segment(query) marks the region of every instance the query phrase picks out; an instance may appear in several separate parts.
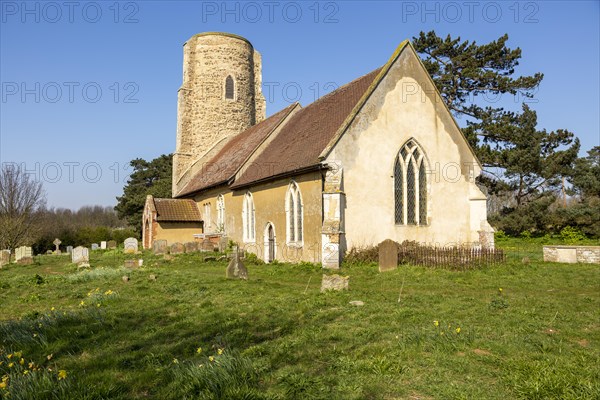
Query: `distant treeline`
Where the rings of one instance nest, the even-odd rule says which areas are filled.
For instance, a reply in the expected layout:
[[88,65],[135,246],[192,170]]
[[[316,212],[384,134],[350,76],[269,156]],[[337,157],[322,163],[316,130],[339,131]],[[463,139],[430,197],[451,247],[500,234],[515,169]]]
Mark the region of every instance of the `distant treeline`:
[[61,241],[61,247],[81,245],[86,246],[103,241],[114,240],[120,244],[128,237],[139,237],[134,229],[128,227],[126,222],[118,217],[113,207],[91,206],[85,206],[76,211],[60,208],[52,208],[41,211],[37,214],[42,227],[38,239],[34,242],[33,247],[35,253],[42,253],[48,250],[54,250],[53,241],[58,237]]

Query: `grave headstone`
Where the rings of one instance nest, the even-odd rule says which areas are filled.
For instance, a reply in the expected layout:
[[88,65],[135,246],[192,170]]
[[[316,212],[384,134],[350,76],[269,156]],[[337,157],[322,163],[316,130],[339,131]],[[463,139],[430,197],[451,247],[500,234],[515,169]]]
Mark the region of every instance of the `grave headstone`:
[[196,252],[198,250],[197,243],[198,242],[187,242],[184,244],[185,248],[185,252],[188,253]]
[[180,254],[184,253],[185,249],[184,245],[181,243],[176,242],[178,243],[173,243],[170,247],[170,253],[173,254]]
[[102,250],[106,250],[107,248],[107,242],[105,241],[101,241],[100,246],[100,247]]
[[52,255],[53,253],[53,251],[51,250],[47,250],[46,253],[46,255]]
[[128,276],[124,275],[123,277],[122,275],[122,280],[125,284],[126,283],[128,282],[130,278]]
[[57,248],[55,250],[56,254],[60,254],[60,252],[59,247],[62,242],[57,237],[53,242],[53,243],[56,247]]
[[165,240],[154,240],[153,243],[152,247],[154,255],[155,254],[165,254],[167,251],[167,241]]
[[91,250],[94,251],[98,249],[99,247],[100,246],[96,243],[92,243],[91,246]]
[[210,252],[214,251],[214,244],[208,239],[204,239],[200,245],[200,250],[203,252]]
[[30,264],[33,262],[32,253],[32,248],[27,246],[21,246],[15,250],[15,261],[20,264]]
[[1,250],[0,253],[0,268],[2,268],[2,266],[10,263],[10,254],[11,254],[10,250]]
[[126,268],[130,268],[133,269],[138,268],[139,264],[138,265],[138,260],[132,259],[130,260],[126,260],[124,261],[124,265]]
[[322,279],[321,292],[324,292],[328,290],[340,291],[343,290],[348,290],[349,276],[343,277],[337,274],[331,275],[326,275],[324,274]]
[[138,250],[138,241],[136,238],[130,237],[124,240],[124,252],[127,253],[136,253]]
[[379,271],[383,272],[397,269],[398,263],[398,245],[396,242],[389,239],[387,239],[379,244]]
[[89,249],[85,247],[79,246],[75,248],[74,248],[71,254],[72,258],[72,263],[78,264],[79,267],[89,266]]
[[73,250],[73,246],[67,246],[66,250],[67,252],[67,254],[71,254]]
[[117,245],[117,242],[113,240],[111,240],[107,242],[107,248],[110,249],[116,249]]
[[219,240],[218,248],[219,252],[225,252],[227,249],[228,244],[228,240],[227,236],[221,236]]
[[239,279],[248,280],[248,272],[245,266],[240,258],[240,254],[236,245],[232,254],[232,258],[227,267],[226,272],[226,277],[229,279]]

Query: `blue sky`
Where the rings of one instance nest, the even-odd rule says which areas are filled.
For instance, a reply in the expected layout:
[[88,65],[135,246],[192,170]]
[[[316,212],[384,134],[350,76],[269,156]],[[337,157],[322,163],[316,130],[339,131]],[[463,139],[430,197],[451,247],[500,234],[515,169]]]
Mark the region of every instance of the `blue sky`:
[[[428,30],[486,43],[508,32],[510,48],[521,47],[524,56],[516,74],[544,73],[545,77],[531,107],[537,111],[539,127],[549,130],[565,128],[574,132],[582,141],[582,153],[600,142],[599,26],[600,6],[598,1],[545,1],[503,2],[341,1],[305,2],[283,1],[230,2],[214,1],[72,1],[1,1],[0,40],[0,162],[18,162],[44,183],[49,206],[72,208],[93,204],[114,205],[127,178],[129,159],[138,158],[150,159],[175,150],[177,92],[182,80],[182,44],[194,34],[206,31],[232,32],[248,38],[263,57],[263,82],[273,89],[268,94],[266,90],[268,116],[298,99],[305,106],[337,85],[341,85],[384,64],[401,41]],[[522,99],[502,98],[502,104],[518,110]]]

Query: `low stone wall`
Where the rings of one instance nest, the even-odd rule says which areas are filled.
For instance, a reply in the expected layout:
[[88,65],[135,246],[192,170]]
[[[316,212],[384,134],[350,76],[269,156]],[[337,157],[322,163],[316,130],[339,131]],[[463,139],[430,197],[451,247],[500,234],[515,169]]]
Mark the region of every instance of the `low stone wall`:
[[573,263],[591,263],[600,264],[600,246],[543,246],[543,255],[544,261],[550,262]]

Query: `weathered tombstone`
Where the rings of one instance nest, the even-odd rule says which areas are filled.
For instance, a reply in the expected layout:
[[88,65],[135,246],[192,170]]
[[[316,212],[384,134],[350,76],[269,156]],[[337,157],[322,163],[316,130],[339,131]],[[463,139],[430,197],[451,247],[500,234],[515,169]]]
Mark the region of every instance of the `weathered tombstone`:
[[197,243],[198,242],[187,242],[184,244],[185,248],[185,252],[188,253],[196,252],[198,250]]
[[126,283],[131,279],[127,276],[125,275],[123,277],[122,275],[122,280],[125,284]]
[[136,238],[130,237],[124,240],[124,252],[127,253],[136,253],[138,250],[138,241]]
[[240,258],[240,254],[238,250],[237,246],[236,246],[232,255],[232,258],[226,270],[226,277],[229,279],[239,279],[248,280],[248,271],[243,263]]
[[398,245],[396,242],[389,239],[387,239],[379,244],[379,271],[383,272],[397,269],[398,263]]
[[100,246],[100,247],[102,250],[106,250],[107,248],[107,242],[105,241],[101,241]]
[[218,247],[219,252],[225,252],[227,249],[228,244],[228,240],[227,236],[222,236],[219,238],[219,242]]
[[154,240],[152,246],[154,255],[155,254],[165,254],[167,251],[167,241],[165,240]]
[[116,249],[117,245],[117,242],[113,240],[111,240],[107,242],[107,248],[110,249]]
[[10,250],[1,250],[0,253],[0,268],[2,268],[2,266],[10,263],[10,254],[11,254]]
[[72,263],[74,263],[78,265],[78,267],[89,267],[89,249],[85,247],[79,246],[75,248],[74,248],[71,254],[72,258]]
[[67,246],[66,250],[67,252],[67,254],[71,254],[73,250],[73,246]]
[[332,275],[328,275],[324,274],[322,279],[321,292],[324,292],[328,290],[340,291],[343,290],[348,290],[349,276],[343,277],[336,274]]
[[173,254],[180,254],[184,253],[185,249],[184,245],[182,243],[176,242],[177,243],[173,243],[170,247],[170,253]]
[[53,242],[53,243],[56,247],[57,248],[55,250],[56,254],[60,254],[60,252],[59,247],[62,242],[57,237]]
[[98,249],[99,247],[97,243],[92,243],[91,246],[91,250],[94,251]]
[[124,266],[127,268],[135,269],[136,268],[139,266],[138,261],[139,260],[130,259],[132,260],[125,260],[124,262]]
[[138,266],[141,267],[143,266],[143,259],[139,259],[138,262]]
[[20,264],[30,264],[33,262],[32,253],[32,248],[27,246],[21,246],[15,250],[15,261]]
[[46,255],[51,255],[55,253],[51,250],[47,250],[46,253]]
[[214,251],[214,245],[210,240],[206,239],[204,239],[200,245],[200,250],[204,252],[211,251],[211,252]]

